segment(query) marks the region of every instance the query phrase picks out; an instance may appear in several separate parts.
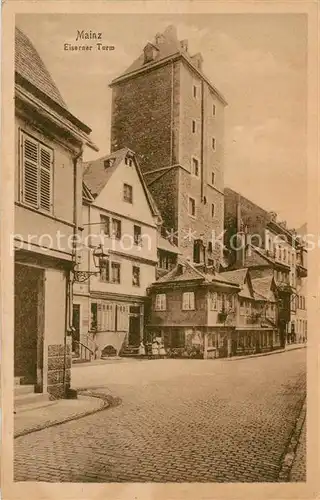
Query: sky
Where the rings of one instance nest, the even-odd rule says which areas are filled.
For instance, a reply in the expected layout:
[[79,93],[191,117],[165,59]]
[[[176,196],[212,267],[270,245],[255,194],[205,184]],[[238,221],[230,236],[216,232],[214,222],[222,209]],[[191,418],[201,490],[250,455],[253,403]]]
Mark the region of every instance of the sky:
[[[299,228],[307,219],[307,21],[304,14],[195,14],[190,15],[164,14],[143,15],[121,14],[102,15],[42,14],[16,15],[16,24],[30,38],[51,74],[71,112],[92,129],[92,138],[99,148],[99,154],[87,150],[84,159],[89,160],[110,153],[111,90],[108,86],[112,79],[120,75],[140,54],[148,41],[153,41],[155,33],[163,31],[170,23],[176,26],[179,39],[189,39],[189,53],[201,52],[204,59],[203,72],[225,97],[228,103],[225,112],[225,185],[236,190],[265,209],[277,212],[279,220],[286,220],[291,228]],[[72,52],[63,50],[64,43],[75,44],[77,30],[102,32],[102,43],[115,46],[115,51]]]

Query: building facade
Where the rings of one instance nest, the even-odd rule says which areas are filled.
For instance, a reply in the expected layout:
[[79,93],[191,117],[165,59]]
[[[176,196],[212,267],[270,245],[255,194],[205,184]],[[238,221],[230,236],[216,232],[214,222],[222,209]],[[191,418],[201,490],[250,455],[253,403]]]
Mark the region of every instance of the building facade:
[[15,234],[14,242],[15,280],[14,374],[21,383],[33,386],[36,393],[49,393],[52,398],[66,396],[70,387],[72,308],[72,272],[76,259],[73,242],[81,223],[82,152],[85,145],[96,149],[89,137],[90,129],[70,113],[45,65],[27,36],[17,28],[15,42]]
[[[127,347],[137,348],[144,337],[144,314],[146,289],[156,278],[157,254],[157,239],[158,229],[161,219],[156,206],[146,186],[134,153],[126,147],[112,154],[86,164],[84,174],[83,227],[81,261],[78,267],[78,271],[97,273],[84,281],[74,283],[74,298],[73,307],[75,348],[79,343],[89,349],[94,357],[117,355],[124,352]],[[96,265],[94,261],[94,250],[101,244],[108,257]]]
[[[306,338],[306,307],[305,302],[304,293],[306,286],[307,273],[306,262],[306,250],[301,239],[297,238],[297,231],[288,229],[285,222],[278,222],[276,213],[268,212],[233,190],[225,188],[225,237],[226,257],[229,269],[237,269],[249,266],[252,278],[274,277],[278,292],[278,326],[283,347],[288,342],[292,342]],[[236,249],[232,243],[236,240]],[[297,310],[299,315],[299,319],[297,323]]]
[[[193,260],[194,250],[194,240],[201,238],[207,247],[212,238],[212,231],[220,235],[223,230],[224,196],[224,110],[226,102],[223,96],[206,77],[203,71],[201,54],[190,55],[187,40],[179,41],[174,27],[170,26],[161,34],[157,34],[154,41],[146,45],[140,57],[120,76],[112,81],[111,151],[127,146],[137,153],[143,174],[163,218],[163,234],[171,236],[171,241],[178,246],[184,257]],[[207,250],[207,256],[218,269],[221,257],[221,245]]]
[[273,279],[263,278],[252,279],[248,268],[221,273],[209,272],[204,269],[200,269],[188,261],[181,261],[173,270],[150,286],[148,291],[150,307],[147,323],[147,329],[150,341],[155,338],[162,338],[168,357],[187,357],[208,358],[227,357],[269,351],[280,347],[280,337],[277,327],[276,287]]

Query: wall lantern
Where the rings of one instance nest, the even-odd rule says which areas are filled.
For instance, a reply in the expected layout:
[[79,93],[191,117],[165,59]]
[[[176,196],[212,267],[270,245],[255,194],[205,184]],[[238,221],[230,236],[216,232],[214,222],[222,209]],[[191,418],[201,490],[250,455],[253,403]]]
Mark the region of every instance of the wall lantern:
[[102,244],[98,245],[100,246],[94,248],[93,253],[93,257],[94,265],[97,269],[97,271],[86,271],[74,269],[73,274],[73,281],[75,282],[82,283],[88,280],[92,276],[99,276],[101,271],[102,265],[108,258],[109,254],[104,251]]

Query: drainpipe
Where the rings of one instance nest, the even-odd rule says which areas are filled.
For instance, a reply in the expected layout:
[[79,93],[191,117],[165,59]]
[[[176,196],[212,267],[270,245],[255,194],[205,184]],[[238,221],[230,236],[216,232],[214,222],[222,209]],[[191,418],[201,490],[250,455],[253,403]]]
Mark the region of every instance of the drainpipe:
[[200,158],[201,166],[201,202],[203,202],[204,198],[204,83],[202,79],[201,84],[201,160]]
[[[64,372],[63,383],[66,397],[73,397],[70,393],[70,383],[66,381],[67,359],[67,346],[71,344],[72,325],[73,321],[72,314],[73,292],[73,270],[68,272],[67,271],[66,282],[66,322],[64,344]],[[73,231],[74,239],[72,251],[72,261],[73,265],[76,265],[77,254],[75,245],[78,232],[78,228],[79,224],[78,219],[78,208],[77,204],[78,200],[77,192],[78,176],[77,170],[78,166],[78,160],[82,157],[83,151],[83,143],[79,152],[73,158],[73,222],[74,226]]]

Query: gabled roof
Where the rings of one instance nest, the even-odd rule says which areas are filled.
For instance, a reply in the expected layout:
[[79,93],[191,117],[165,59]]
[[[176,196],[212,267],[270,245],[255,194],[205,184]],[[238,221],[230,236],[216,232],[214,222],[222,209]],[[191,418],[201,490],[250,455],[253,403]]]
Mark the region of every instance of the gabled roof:
[[242,268],[236,270],[223,272],[221,274],[224,278],[232,283],[242,286],[245,283],[246,277],[248,273],[248,269],[246,268]]
[[[151,210],[154,216],[161,217],[160,212],[146,184],[134,152],[127,148],[123,148],[119,150],[95,160],[87,162],[84,162],[84,171],[83,178],[93,198],[97,197],[109,181],[113,174],[121,163],[123,162],[128,154],[134,159],[134,163],[141,183]],[[106,168],[104,163],[108,160],[113,160],[112,165]]]
[[52,77],[43,62],[37,51],[29,39],[20,29],[16,27],[15,32],[15,71],[53,100],[57,102],[63,108],[67,109],[67,106],[61,95],[61,94]]
[[252,279],[252,283],[254,291],[258,298],[262,297],[261,298],[266,300],[275,302],[276,300],[275,299],[274,292],[272,289],[275,284],[274,279],[272,275],[264,277]]

